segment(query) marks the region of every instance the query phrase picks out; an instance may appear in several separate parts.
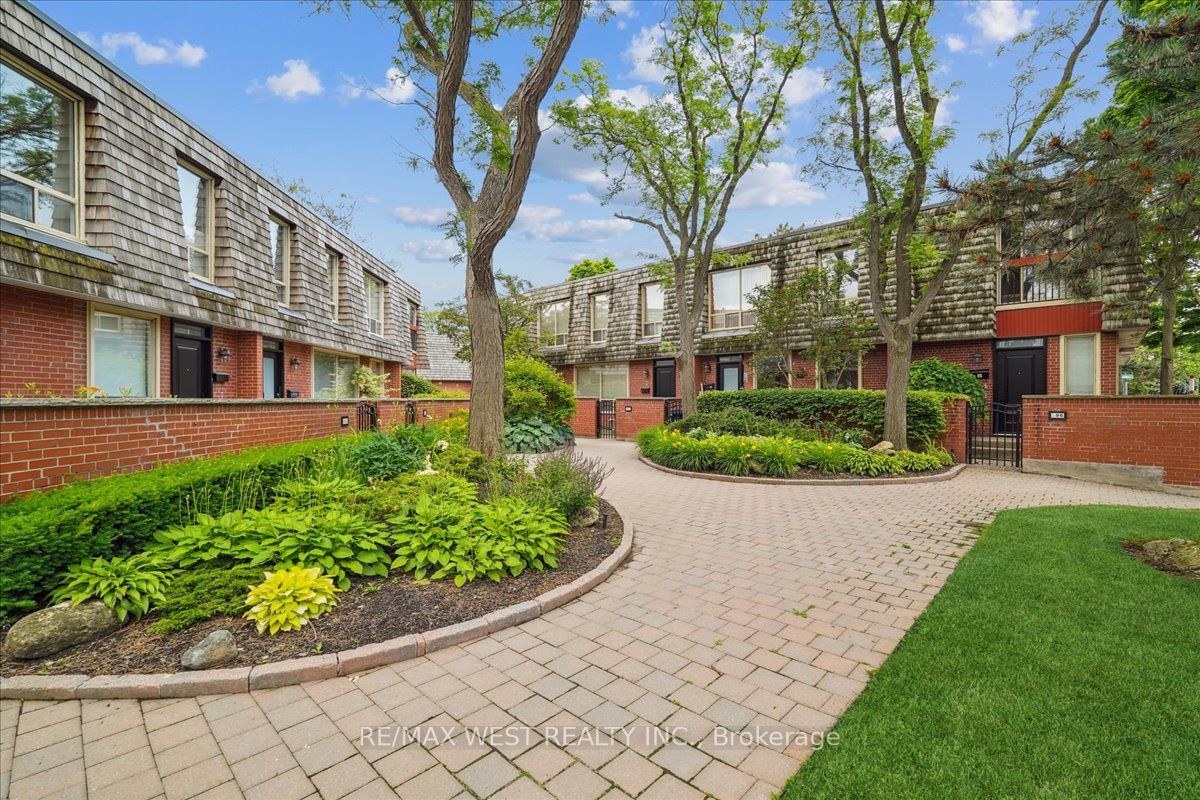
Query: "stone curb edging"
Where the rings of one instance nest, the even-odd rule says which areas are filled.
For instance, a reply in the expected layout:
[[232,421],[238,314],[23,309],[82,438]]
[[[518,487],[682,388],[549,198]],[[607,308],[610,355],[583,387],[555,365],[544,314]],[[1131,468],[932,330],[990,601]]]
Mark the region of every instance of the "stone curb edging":
[[173,673],[87,676],[80,674],[48,675],[21,675],[0,679],[0,698],[24,700],[117,699],[152,699],[240,693],[342,676],[413,658],[478,639],[495,632],[531,620],[588,592],[612,575],[631,553],[634,533],[629,516],[622,515],[624,526],[622,538],[616,549],[596,567],[571,582],[547,591],[535,598],[493,611],[481,617],[421,633],[408,635],[331,654],[292,659],[249,667],[224,668]]
[[657,470],[678,476],[726,482],[755,484],[806,486],[857,486],[935,483],[949,480],[957,476],[968,465],[956,464],[944,472],[928,475],[886,478],[830,479],[795,479],[752,476],[739,476],[678,470],[660,465],[639,454],[639,461]]

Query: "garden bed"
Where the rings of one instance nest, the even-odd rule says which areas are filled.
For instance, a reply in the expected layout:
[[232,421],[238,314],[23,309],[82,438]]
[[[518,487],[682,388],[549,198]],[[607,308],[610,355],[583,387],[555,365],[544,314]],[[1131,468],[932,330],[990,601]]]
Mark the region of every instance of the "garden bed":
[[[613,507],[601,500],[602,521],[607,519],[607,527],[594,526],[574,530],[566,539],[555,570],[528,571],[497,583],[484,577],[457,588],[451,580],[416,581],[411,574],[395,572],[387,578],[355,578],[350,589],[339,596],[336,608],[299,630],[271,637],[256,635],[253,622],[237,617],[217,617],[177,632],[155,635],[147,629],[159,618],[154,612],[102,639],[70,648],[43,659],[25,661],[1,657],[0,674],[5,677],[21,674],[142,674],[180,671],[180,653],[218,628],[232,631],[239,645],[239,657],[221,667],[241,667],[324,653],[332,653],[482,617],[489,613],[533,598],[568,583],[596,568],[620,544],[624,522]],[[7,624],[0,633],[7,634]]]
[[739,483],[776,485],[871,485],[929,483],[949,480],[957,476],[965,466],[961,464],[948,466],[937,469],[902,475],[884,475],[876,477],[858,477],[812,470],[797,470],[792,478],[781,478],[756,475],[730,475],[717,472],[701,472],[676,469],[658,464],[642,456],[639,460],[652,468],[675,475],[711,480]]

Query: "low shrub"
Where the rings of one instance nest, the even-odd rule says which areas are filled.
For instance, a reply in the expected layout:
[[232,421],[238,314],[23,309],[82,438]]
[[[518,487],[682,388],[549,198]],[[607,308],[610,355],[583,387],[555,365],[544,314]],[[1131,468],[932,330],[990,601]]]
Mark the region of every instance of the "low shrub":
[[264,581],[250,590],[245,600],[250,609],[245,613],[245,617],[255,622],[259,635],[265,632],[272,636],[284,631],[298,630],[311,620],[332,609],[337,603],[336,594],[339,590],[329,576],[324,576],[319,568],[295,566],[266,573]]
[[[715,412],[733,408],[744,409],[758,416],[779,420],[794,420],[808,428],[843,431],[858,429],[867,432],[867,438],[872,442],[882,439],[884,419],[884,392],[868,390],[781,389],[758,389],[754,390],[702,392],[696,400],[699,412]],[[945,394],[931,391],[909,391],[907,406],[908,433],[911,441],[936,440],[946,429],[943,407]]]
[[108,559],[100,557],[70,567],[60,587],[52,594],[54,602],[69,601],[75,605],[91,600],[98,600],[111,609],[122,624],[131,616],[136,620],[144,615],[152,605],[160,601],[168,578],[167,570],[160,564],[142,555],[135,555],[127,558],[115,557]]
[[35,609],[54,587],[57,577],[69,566],[99,556],[126,556],[137,552],[152,540],[156,531],[173,526],[189,524],[201,514],[219,515],[237,508],[258,508],[272,501],[280,483],[312,474],[354,438],[335,437],[256,449],[206,459],[186,461],[145,471],[82,481],[53,491],[29,494],[0,505],[0,561],[5,573],[0,585],[0,616]]
[[506,450],[511,453],[532,454],[547,452],[573,443],[573,431],[568,425],[554,423],[541,417],[532,417],[524,419],[506,420],[503,437]]
[[181,571],[168,582],[154,608],[162,616],[148,627],[150,632],[162,634],[184,629],[217,616],[239,616],[245,611],[248,590],[263,579],[263,570],[259,567],[239,566],[231,568],[210,568]]
[[433,395],[437,394],[440,390],[433,382],[427,379],[410,372],[402,372],[401,377],[401,397],[410,398]]
[[819,433],[798,423],[759,416],[746,409],[737,407],[730,407],[718,411],[696,413],[668,425],[667,427],[684,433],[699,429],[718,434],[773,436],[783,436],[803,440],[814,440],[820,438]]
[[494,496],[515,497],[526,501],[532,505],[556,509],[567,520],[575,519],[586,509],[596,505],[598,494],[604,481],[612,471],[603,460],[586,457],[573,450],[549,455],[541,459],[529,473],[523,472],[516,475],[496,492]]
[[311,477],[303,479],[282,482],[277,488],[274,506],[295,510],[340,505],[363,491],[364,485],[360,482],[351,478],[328,477]]
[[397,555],[391,566],[414,574],[416,580],[451,578],[457,587],[483,576],[499,582],[505,575],[518,576],[525,570],[557,566],[556,555],[568,530],[565,520],[557,511],[538,507],[516,498],[501,498],[478,506],[422,496],[407,512],[391,520],[391,538]]
[[856,445],[834,442],[804,441],[780,437],[762,437],[706,434],[698,431],[688,435],[661,426],[643,431],[638,438],[639,449],[646,458],[661,465],[680,470],[746,476],[790,477],[800,470],[861,476],[896,475],[938,469],[953,464],[950,454],[939,448],[923,453],[900,451],[891,455],[872,453]]
[[542,361],[528,356],[512,356],[505,361],[504,394],[505,414],[506,420],[517,421],[539,418],[552,425],[564,425],[573,416],[577,405],[573,388],[565,382],[554,368]]
[[983,410],[986,400],[986,390],[981,380],[960,364],[942,361],[936,357],[915,361],[911,364],[909,378],[909,390],[930,390],[944,393],[966,395],[974,409]]
[[[411,437],[376,433],[359,437],[346,449],[346,456],[353,470],[364,480],[390,480],[404,473],[417,471],[424,466],[426,451]],[[409,427],[398,430],[408,431]]]
[[473,504],[479,498],[474,484],[462,477],[440,474],[419,474],[413,473],[373,486],[371,491],[360,494],[349,505],[350,510],[374,522],[381,523],[410,509],[422,496],[461,504]]

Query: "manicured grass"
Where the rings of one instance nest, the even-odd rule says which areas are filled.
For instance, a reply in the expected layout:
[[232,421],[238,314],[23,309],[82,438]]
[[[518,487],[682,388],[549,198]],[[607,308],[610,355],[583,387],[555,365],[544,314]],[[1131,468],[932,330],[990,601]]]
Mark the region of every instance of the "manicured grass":
[[783,790],[785,800],[826,798],[1176,798],[1200,796],[1200,584],[1162,573],[1128,556],[1119,545],[1126,537],[1200,537],[1200,512],[1096,506],[1003,512],[959,565],[950,580],[836,727],[841,743],[817,751]]

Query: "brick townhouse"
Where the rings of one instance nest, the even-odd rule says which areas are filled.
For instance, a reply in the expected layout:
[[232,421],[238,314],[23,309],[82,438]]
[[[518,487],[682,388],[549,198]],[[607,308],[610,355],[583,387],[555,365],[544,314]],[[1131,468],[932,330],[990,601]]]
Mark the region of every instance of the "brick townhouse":
[[[1140,297],[1145,288],[1139,267],[1134,263],[1099,276],[1101,296],[1086,300],[1071,297],[1062,287],[1038,280],[1032,267],[1040,258],[1006,242],[1005,251],[1021,254],[995,275],[981,275],[977,261],[1000,231],[981,232],[968,243],[942,291],[919,327],[913,360],[933,357],[959,363],[982,379],[991,402],[1017,405],[1025,394],[1117,394],[1120,365],[1142,337],[1149,320],[1114,311],[1119,301]],[[676,363],[671,342],[678,342],[678,324],[672,291],[666,291],[647,265],[538,289],[532,294],[539,307],[538,334],[546,358],[576,387],[577,396],[607,399],[677,396]],[[779,385],[882,389],[886,381],[887,352],[881,337],[854,364],[828,370],[801,357],[806,331],[791,331],[792,374],[761,375],[755,373],[751,332],[756,319],[747,299],[753,288],[793,280],[800,270],[841,257],[853,265],[858,262],[852,223],[845,221],[804,228],[726,248],[738,266],[711,270],[709,277],[709,313],[702,323],[694,368],[698,390],[727,390]],[[862,275],[852,270],[841,287],[845,297],[857,299],[866,318],[871,319],[865,259]]]
[[419,293],[379,260],[245,163],[53,20],[28,3],[5,0],[0,6],[3,53],[0,71],[7,137],[0,152],[0,226],[3,262],[0,273],[0,392],[6,396],[238,398],[336,398],[349,396],[348,375],[359,364],[390,375],[389,392],[399,394],[400,365],[411,366],[418,339]]

